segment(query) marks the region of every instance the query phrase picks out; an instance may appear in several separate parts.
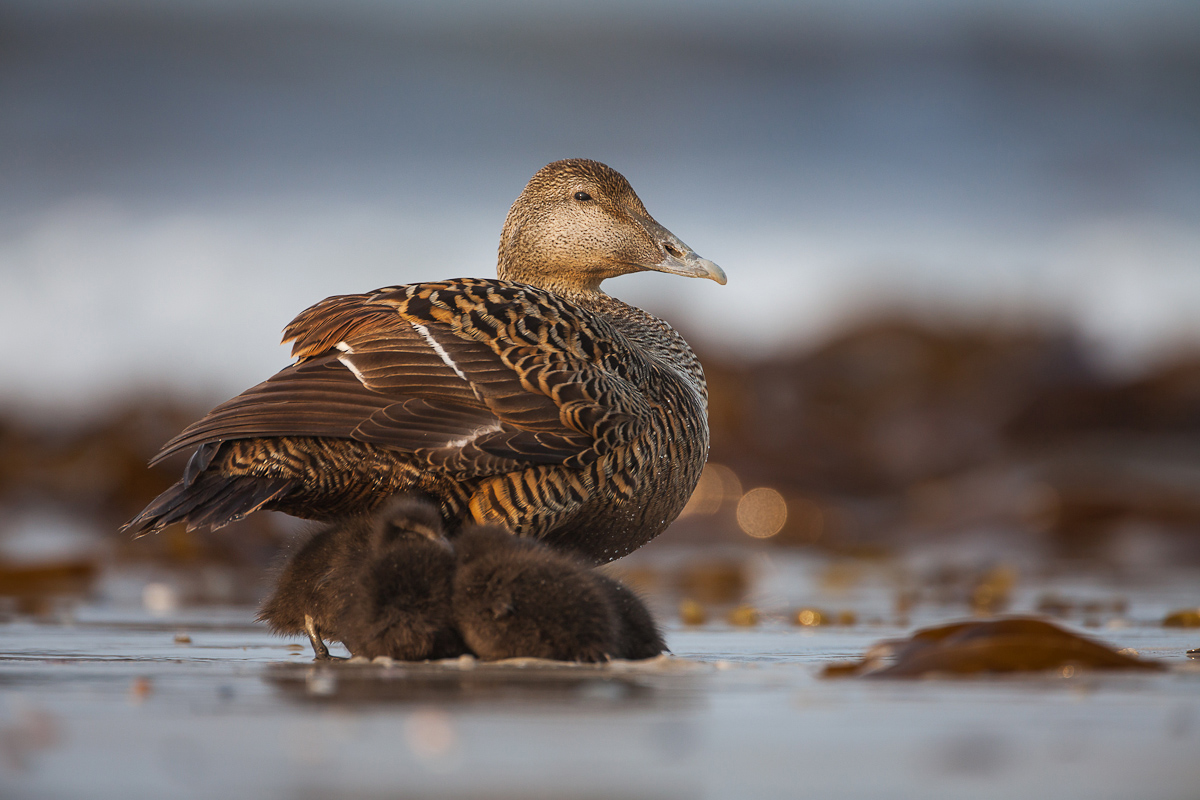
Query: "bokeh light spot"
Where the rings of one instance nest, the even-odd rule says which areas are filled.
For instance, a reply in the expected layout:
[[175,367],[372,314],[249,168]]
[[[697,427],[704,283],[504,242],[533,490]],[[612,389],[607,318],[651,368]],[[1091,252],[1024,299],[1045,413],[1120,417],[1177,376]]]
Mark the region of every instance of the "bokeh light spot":
[[726,501],[736,501],[742,495],[741,484],[736,474],[729,468],[721,464],[709,462],[704,468],[700,479],[687,504],[681,513],[681,517],[696,515],[711,515],[717,513]]
[[747,492],[740,500],[737,507],[737,520],[741,529],[750,536],[757,538],[767,538],[775,535],[782,529],[787,519],[787,503],[778,491],[765,487],[759,487]]
[[802,608],[795,612],[792,619],[794,624],[806,627],[818,626],[826,623],[827,619],[825,614],[817,609],[809,608]]

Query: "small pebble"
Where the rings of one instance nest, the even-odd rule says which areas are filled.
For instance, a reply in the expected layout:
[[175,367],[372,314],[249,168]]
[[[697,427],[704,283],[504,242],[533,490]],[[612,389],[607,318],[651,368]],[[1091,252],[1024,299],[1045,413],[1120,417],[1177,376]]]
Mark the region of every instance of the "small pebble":
[[130,689],[130,699],[133,703],[138,704],[142,703],[152,695],[153,691],[153,683],[150,678],[143,676],[139,676],[133,680]]

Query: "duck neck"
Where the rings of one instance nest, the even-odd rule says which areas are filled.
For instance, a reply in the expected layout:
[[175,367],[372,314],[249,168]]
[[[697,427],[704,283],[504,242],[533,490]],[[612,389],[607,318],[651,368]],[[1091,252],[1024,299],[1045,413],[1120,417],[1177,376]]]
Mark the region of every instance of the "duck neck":
[[497,266],[497,277],[504,280],[533,286],[573,302],[588,305],[588,301],[609,297],[600,287],[601,277],[590,281],[587,276],[576,273],[556,273],[553,269],[538,269],[527,266],[523,268],[515,268],[501,259]]

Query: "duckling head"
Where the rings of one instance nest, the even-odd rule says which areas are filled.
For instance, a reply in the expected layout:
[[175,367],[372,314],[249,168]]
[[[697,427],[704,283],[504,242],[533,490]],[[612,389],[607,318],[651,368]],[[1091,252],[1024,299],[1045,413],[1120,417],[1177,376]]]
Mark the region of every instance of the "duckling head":
[[377,552],[406,541],[427,540],[448,549],[453,548],[446,536],[442,519],[435,506],[426,500],[406,495],[402,495],[387,503],[374,519],[372,543]]
[[509,211],[501,237],[497,271],[499,278],[528,284],[566,295],[599,292],[599,283],[608,278],[639,271],[656,271],[685,276],[707,278],[725,285],[727,276],[719,266],[699,255],[651,217],[627,180],[618,172],[601,163],[583,159],[570,159],[551,163],[535,173]]

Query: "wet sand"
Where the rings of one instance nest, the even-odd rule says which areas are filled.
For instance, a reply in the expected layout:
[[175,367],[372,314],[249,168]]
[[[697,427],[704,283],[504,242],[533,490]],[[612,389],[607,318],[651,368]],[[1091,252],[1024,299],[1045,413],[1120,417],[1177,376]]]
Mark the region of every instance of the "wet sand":
[[[774,556],[769,577],[756,583],[763,619],[757,627],[734,627],[718,615],[702,628],[668,624],[669,658],[596,667],[540,663],[314,664],[306,642],[273,638],[246,607],[192,607],[157,616],[133,605],[95,604],[75,609],[69,620],[13,619],[0,626],[0,796],[7,798],[83,797],[553,797],[616,798],[924,797],[1185,798],[1200,795],[1200,664],[1185,652],[1200,645],[1200,629],[1162,627],[1163,613],[1197,594],[1197,575],[1184,573],[1138,586],[1109,586],[1100,578],[1055,581],[1060,591],[1123,597],[1122,609],[1084,623],[1070,615],[1059,624],[1169,666],[1166,672],[1145,674],[1055,673],[997,679],[894,681],[820,678],[824,665],[859,657],[876,641],[908,635],[916,627],[968,616],[960,606],[924,604],[898,622],[869,573],[856,587],[825,599],[857,612],[857,624],[802,627],[787,622],[779,585],[807,593],[819,568],[808,558]],[[1030,611],[1044,587],[1024,582],[1013,598],[1013,610]]]

